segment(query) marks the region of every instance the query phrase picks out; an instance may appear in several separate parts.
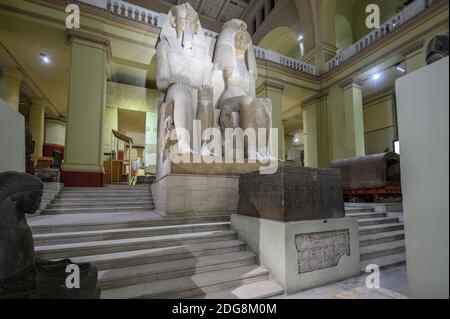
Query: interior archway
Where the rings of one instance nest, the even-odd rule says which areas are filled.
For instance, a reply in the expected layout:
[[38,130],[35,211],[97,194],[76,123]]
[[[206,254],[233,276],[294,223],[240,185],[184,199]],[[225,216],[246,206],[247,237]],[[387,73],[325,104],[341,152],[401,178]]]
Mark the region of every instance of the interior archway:
[[298,39],[298,35],[291,29],[287,27],[283,26],[274,29],[264,36],[264,38],[259,42],[258,46],[270,50],[277,52],[283,55],[292,57],[293,58],[300,58],[300,52]]
[[350,45],[354,42],[352,26],[351,25],[347,18],[342,15],[336,15],[335,19],[336,41],[336,47],[338,48],[338,52],[342,51],[344,49]]

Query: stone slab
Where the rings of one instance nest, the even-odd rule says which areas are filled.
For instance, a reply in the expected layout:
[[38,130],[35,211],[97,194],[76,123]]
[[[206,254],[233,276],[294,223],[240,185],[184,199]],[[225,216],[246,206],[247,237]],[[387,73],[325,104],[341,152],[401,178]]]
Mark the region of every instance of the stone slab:
[[177,215],[203,213],[208,213],[212,214],[217,213],[231,214],[236,212],[239,196],[239,176],[210,175],[170,174],[152,184],[152,190],[153,198],[156,210],[160,213]]
[[289,222],[282,222],[259,218],[233,214],[231,218],[232,229],[238,233],[239,238],[247,243],[250,250],[256,253],[260,264],[266,266],[271,272],[272,279],[276,281],[290,294],[306,289],[317,287],[348,278],[360,275],[360,260],[358,226],[357,221],[352,218],[343,218],[324,220]]
[[257,172],[241,175],[239,185],[239,198],[238,213],[247,216],[260,217],[284,222],[338,218],[345,217],[341,180],[339,171],[334,169],[325,169],[305,168],[295,165],[281,163],[276,173],[271,175],[264,175]]
[[395,292],[382,288],[377,288],[371,289],[364,287],[356,288],[348,291],[334,295],[334,299],[410,299],[405,296]]
[[158,168],[158,180],[170,174],[190,174],[213,175],[239,175],[254,172],[259,172],[260,169],[269,168],[271,164],[254,161],[253,162],[245,159],[243,163],[226,163],[223,158],[209,156],[207,157],[203,157],[199,155],[189,155],[180,163],[175,163],[169,159],[165,160]]

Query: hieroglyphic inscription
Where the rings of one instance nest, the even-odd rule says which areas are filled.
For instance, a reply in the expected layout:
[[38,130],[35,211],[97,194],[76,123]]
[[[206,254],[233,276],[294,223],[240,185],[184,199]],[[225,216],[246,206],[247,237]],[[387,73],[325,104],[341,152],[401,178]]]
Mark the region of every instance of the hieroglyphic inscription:
[[350,240],[349,229],[340,230],[302,234],[296,235],[295,240],[297,251],[299,274],[315,271],[332,267],[338,265],[340,258],[345,255],[350,256]]

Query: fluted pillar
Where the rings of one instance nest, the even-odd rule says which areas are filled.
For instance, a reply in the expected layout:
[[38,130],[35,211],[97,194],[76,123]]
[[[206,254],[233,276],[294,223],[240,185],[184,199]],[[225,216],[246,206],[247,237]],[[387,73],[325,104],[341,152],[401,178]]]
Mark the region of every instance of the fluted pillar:
[[35,141],[35,147],[33,155],[33,160],[36,162],[37,159],[43,156],[44,135],[44,131],[45,123],[44,125],[45,114],[45,110],[47,106],[47,102],[43,99],[32,99],[32,104],[30,110],[29,120],[29,124],[33,140]]

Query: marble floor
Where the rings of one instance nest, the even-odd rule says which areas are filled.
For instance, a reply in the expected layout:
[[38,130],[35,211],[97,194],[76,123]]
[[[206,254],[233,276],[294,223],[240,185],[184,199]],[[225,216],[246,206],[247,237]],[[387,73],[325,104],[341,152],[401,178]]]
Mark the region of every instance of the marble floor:
[[[348,279],[321,287],[310,289],[291,295],[276,296],[274,299],[333,299],[335,296],[356,288],[361,288],[365,287],[366,275],[361,275],[361,276]],[[403,265],[395,267],[389,268],[381,271],[380,284],[380,288],[408,297],[408,290],[406,265]],[[378,298],[375,295],[374,298]]]

